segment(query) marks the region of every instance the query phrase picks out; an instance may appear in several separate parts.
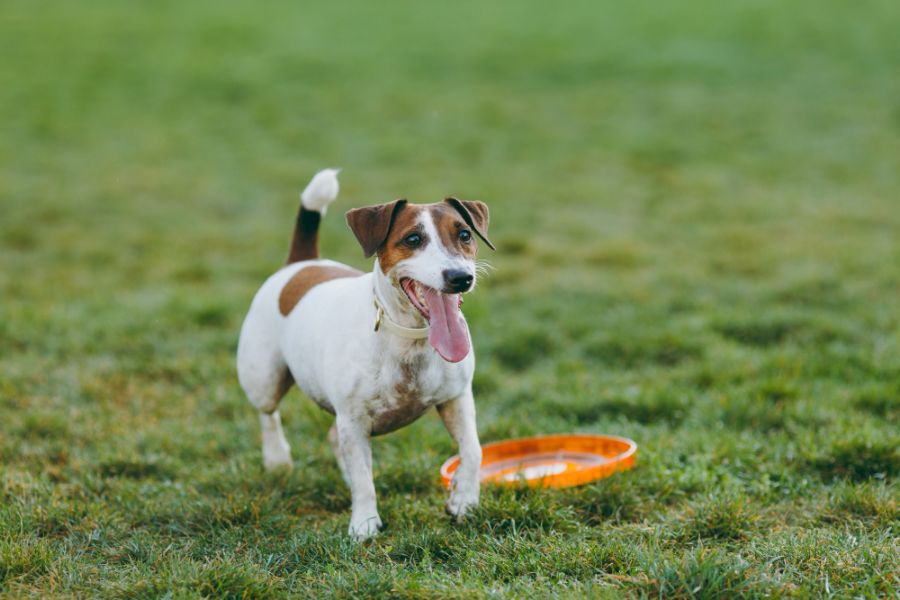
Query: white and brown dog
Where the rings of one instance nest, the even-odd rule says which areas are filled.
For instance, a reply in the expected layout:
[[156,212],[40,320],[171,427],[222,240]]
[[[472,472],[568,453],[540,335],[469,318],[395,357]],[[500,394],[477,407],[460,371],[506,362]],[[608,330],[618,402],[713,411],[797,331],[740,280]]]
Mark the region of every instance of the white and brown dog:
[[472,383],[475,362],[466,321],[460,310],[462,294],[474,288],[476,277],[476,235],[493,248],[487,237],[489,214],[485,203],[449,198],[437,204],[417,205],[403,200],[351,210],[345,216],[366,257],[376,256],[373,272],[364,274],[341,263],[318,258],[317,234],[320,218],[338,193],[337,170],[319,171],[301,194],[301,204],[286,266],[270,277],[256,294],[241,330],[236,366],[242,388],[261,416],[263,462],[267,469],[293,465],[278,409],[280,401],[293,382],[321,407],[337,417],[328,436],[353,499],[349,534],[359,540],[373,535],[381,528],[373,481],[370,436],[387,433],[410,423],[434,406],[459,447],[461,461],[453,481],[447,511],[459,518],[479,502],[479,470],[482,454],[476,428]]

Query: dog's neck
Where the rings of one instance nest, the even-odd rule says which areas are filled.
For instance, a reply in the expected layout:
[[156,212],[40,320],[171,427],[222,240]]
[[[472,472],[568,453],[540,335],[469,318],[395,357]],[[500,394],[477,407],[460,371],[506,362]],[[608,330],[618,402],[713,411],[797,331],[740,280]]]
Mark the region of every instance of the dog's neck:
[[395,282],[382,272],[378,259],[376,258],[373,271],[374,292],[378,301],[383,308],[386,317],[398,325],[410,328],[418,328],[427,327],[428,323],[418,310],[411,304],[405,294],[399,286],[399,282]]

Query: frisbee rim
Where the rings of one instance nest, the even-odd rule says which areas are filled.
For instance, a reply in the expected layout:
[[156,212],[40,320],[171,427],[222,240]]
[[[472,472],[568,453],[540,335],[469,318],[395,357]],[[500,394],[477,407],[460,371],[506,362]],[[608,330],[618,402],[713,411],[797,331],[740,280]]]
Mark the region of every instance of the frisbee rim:
[[[578,470],[549,475],[539,478],[514,481],[501,481],[490,479],[479,479],[483,484],[520,485],[524,483],[530,486],[553,487],[570,487],[584,484],[610,476],[615,472],[631,468],[638,449],[637,443],[627,437],[603,434],[562,433],[560,434],[550,434],[502,440],[485,444],[482,449],[484,455],[506,446],[514,447],[530,444],[546,444],[559,441],[559,450],[573,449],[567,447],[566,442],[574,440],[600,442],[604,441],[622,444],[626,448],[621,452],[608,458],[607,462]],[[445,488],[450,489],[453,475],[459,466],[460,454],[456,454],[444,461],[440,468],[442,483]],[[533,453],[519,453],[511,452],[509,457],[526,456]],[[484,457],[479,469],[485,465]],[[595,451],[589,453],[605,456]]]

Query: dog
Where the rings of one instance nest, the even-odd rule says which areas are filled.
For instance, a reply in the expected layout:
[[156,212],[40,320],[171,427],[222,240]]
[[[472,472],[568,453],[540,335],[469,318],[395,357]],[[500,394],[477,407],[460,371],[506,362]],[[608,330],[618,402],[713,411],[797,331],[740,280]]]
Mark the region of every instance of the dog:
[[266,470],[293,466],[278,410],[281,399],[294,383],[313,401],[336,418],[328,436],[344,479],[351,491],[352,505],[348,534],[358,541],[371,537],[382,528],[374,489],[370,437],[391,432],[416,420],[434,406],[459,449],[460,463],[453,479],[445,511],[460,520],[478,504],[482,453],[477,431],[472,381],[475,364],[467,323],[461,311],[462,295],[476,287],[478,238],[494,250],[488,237],[489,211],[484,202],[449,199],[434,204],[413,204],[404,199],[348,211],[345,219],[367,258],[375,257],[373,270],[367,274],[337,262],[318,258],[318,230],[320,221],[339,192],[336,168],[318,172],[303,191],[286,265],[268,278],[255,295],[241,329],[237,353],[237,372],[241,387],[260,415],[263,460]]

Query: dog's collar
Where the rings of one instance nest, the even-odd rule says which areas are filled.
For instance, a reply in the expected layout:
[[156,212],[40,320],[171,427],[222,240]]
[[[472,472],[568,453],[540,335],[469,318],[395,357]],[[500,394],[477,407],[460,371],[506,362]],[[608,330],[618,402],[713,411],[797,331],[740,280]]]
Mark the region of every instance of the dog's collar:
[[428,338],[429,333],[429,327],[427,326],[420,328],[410,328],[399,325],[390,319],[387,315],[382,305],[379,301],[376,292],[373,296],[375,311],[375,318],[374,331],[378,332],[381,328],[400,337],[415,340]]

